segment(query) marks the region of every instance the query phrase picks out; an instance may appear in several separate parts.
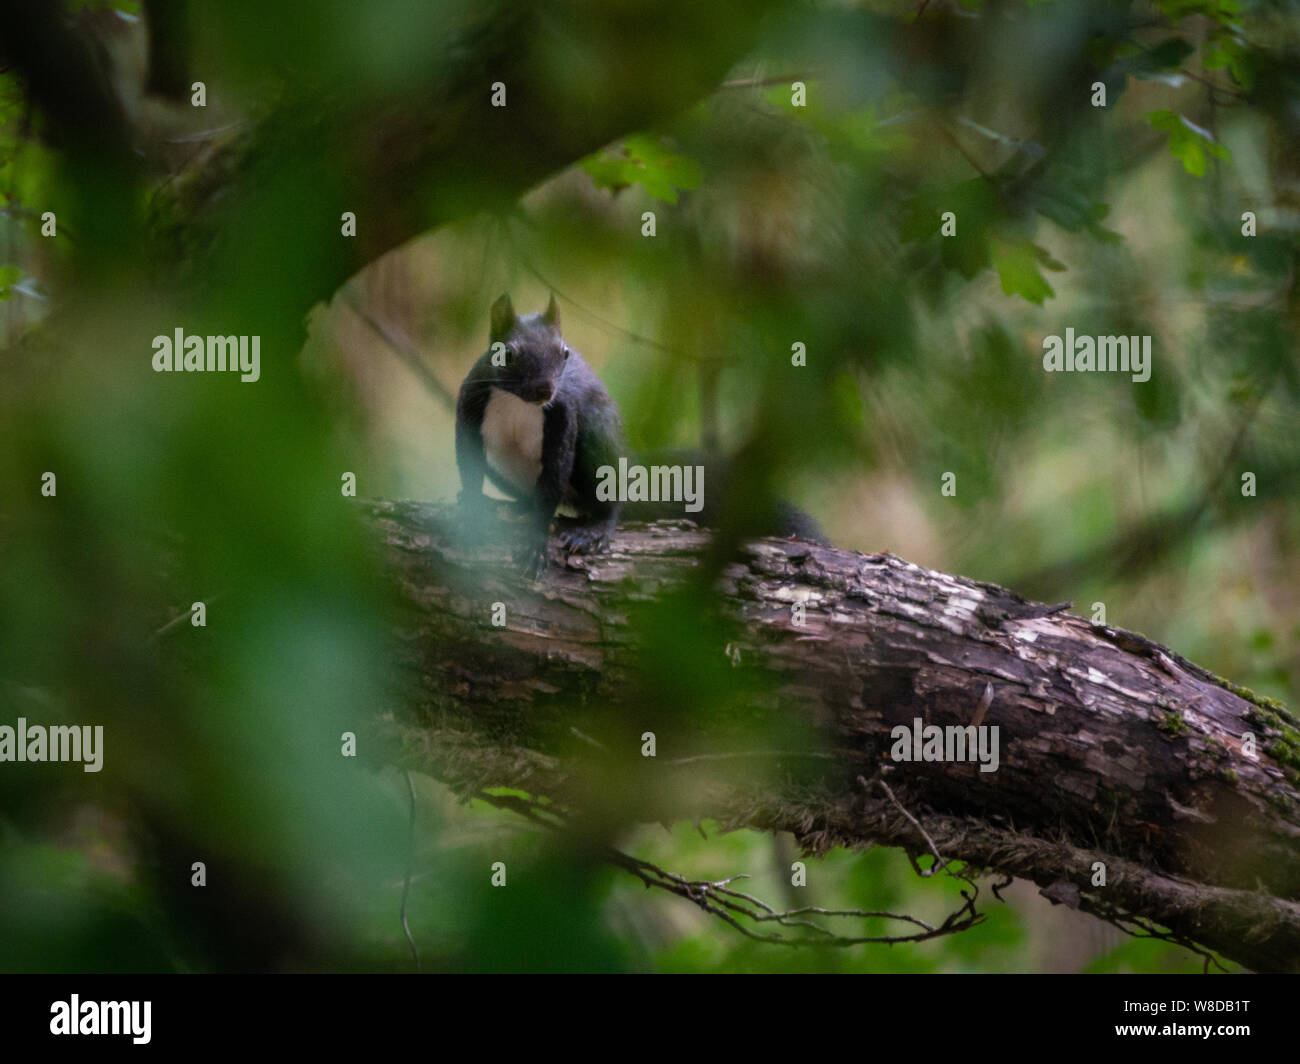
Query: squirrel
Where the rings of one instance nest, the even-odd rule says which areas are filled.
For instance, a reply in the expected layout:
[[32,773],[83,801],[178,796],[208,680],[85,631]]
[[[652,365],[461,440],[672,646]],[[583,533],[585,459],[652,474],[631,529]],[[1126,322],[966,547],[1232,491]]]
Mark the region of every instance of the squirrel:
[[[508,294],[501,296],[490,309],[489,349],[476,361],[461,386],[456,406],[455,453],[461,484],[458,502],[473,518],[492,501],[482,491],[485,476],[531,518],[526,541],[514,557],[538,580],[545,571],[547,536],[557,508],[563,505],[577,516],[558,520],[561,543],[569,553],[596,553],[606,549],[621,515],[644,521],[683,515],[662,503],[620,501],[608,491],[598,491],[602,478],[627,455],[619,408],[583,357],[567,345],[560,332],[559,313],[553,293],[545,311],[517,317]],[[797,537],[823,544],[827,542],[814,519],[786,502],[775,501],[760,522],[770,535]],[[683,450],[668,457],[677,464],[706,469],[715,486],[701,512],[685,515],[711,526],[722,511],[712,502],[729,479],[729,462]]]
[[564,503],[579,516],[562,522],[561,542],[572,554],[604,551],[620,516],[620,502],[599,500],[597,488],[598,469],[614,465],[625,450],[619,409],[590,365],[562,339],[554,294],[544,312],[517,317],[508,294],[500,297],[491,307],[489,349],[474,365],[461,386],[456,407],[455,450],[461,485],[458,503],[472,511],[489,501],[482,493],[484,476],[531,514],[530,533],[516,559],[539,578],[546,566],[546,538],[557,507]]

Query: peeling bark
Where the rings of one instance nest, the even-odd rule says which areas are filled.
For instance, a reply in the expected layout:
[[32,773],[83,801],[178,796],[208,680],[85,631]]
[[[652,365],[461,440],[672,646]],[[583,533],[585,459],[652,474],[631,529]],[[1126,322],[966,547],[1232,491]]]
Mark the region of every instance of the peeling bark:
[[[557,557],[542,583],[524,581],[509,562],[510,526],[503,520],[472,546],[456,535],[455,510],[413,503],[363,503],[384,548],[397,598],[392,702],[374,723],[396,761],[428,771],[465,793],[487,785],[517,787],[552,800],[597,832],[635,821],[710,816],[729,826],[791,831],[809,852],[878,842],[928,853],[918,829],[871,784],[881,777],[948,857],[1032,880],[1098,915],[1133,914],[1257,970],[1300,970],[1300,790],[1294,717],[1141,636],[1028,601],[1001,587],[920,568],[889,554],[864,555],[790,540],[756,540],[725,565],[709,566],[709,536],[685,522],[624,527],[607,555],[591,559]],[[1001,764],[991,773],[972,763],[892,761],[890,730],[918,719],[939,726],[981,723],[999,728]],[[643,733],[656,733],[657,757],[640,756]],[[505,605],[505,627],[491,625],[491,606]],[[1106,865],[1106,886],[1093,886],[1094,862]],[[807,610],[802,627],[792,619],[794,601]],[[1242,746],[1248,734],[1258,746],[1253,759]]]

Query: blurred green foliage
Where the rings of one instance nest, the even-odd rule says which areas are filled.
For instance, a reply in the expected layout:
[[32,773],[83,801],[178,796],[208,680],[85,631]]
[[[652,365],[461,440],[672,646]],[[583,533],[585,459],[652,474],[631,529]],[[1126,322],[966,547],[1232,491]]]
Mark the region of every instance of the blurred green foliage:
[[[623,139],[571,163],[504,213],[475,214],[475,175],[460,175],[390,192],[454,220],[351,280],[375,315],[395,323],[448,395],[484,346],[487,306],[505,288],[521,309],[560,291],[567,337],[592,360],[621,404],[634,446],[715,442],[742,457],[744,493],[787,492],[819,517],[835,542],[997,582],[1143,632],[1234,681],[1294,703],[1300,678],[1300,447],[1296,351],[1300,14],[1292,4],[1199,1],[773,4],[725,85],[680,114],[631,117]],[[211,109],[169,108],[139,95],[142,4],[66,4],[101,47],[138,128],[165,142],[164,165],[128,183],[61,144],[14,69],[0,73],[0,486],[0,718],[102,723],[111,739],[101,775],[55,766],[0,766],[0,970],[411,969],[397,914],[408,857],[406,777],[338,758],[339,739],[392,697],[383,665],[391,609],[376,560],[338,487],[341,470],[357,471],[362,495],[450,499],[457,487],[446,397],[415,389],[388,341],[364,329],[339,300],[312,307],[310,294],[339,282],[338,227],[359,155],[312,144],[310,92],[331,89],[317,119],[349,105],[383,123],[476,37],[451,35],[483,14],[467,4],[265,6],[241,0],[196,12],[193,68],[207,80]],[[1195,970],[1200,962],[1173,946],[1125,940],[1024,890],[981,902],[987,921],[963,935],[910,947],[797,950],[755,942],[481,802],[462,807],[421,777],[408,918],[428,970],[878,971]],[[789,903],[943,914],[953,908],[954,881],[919,879],[901,854],[877,850],[810,861],[809,887],[791,891],[785,841],[704,826],[622,828],[618,846],[692,878],[751,873],[753,892]],[[557,96],[636,95],[647,80],[687,76],[657,56],[637,5],[595,6],[539,4],[532,76],[555,79]],[[709,720],[741,696],[704,646],[698,602],[685,595],[637,618],[665,676],[660,709]],[[149,371],[152,336],[186,332],[261,336],[259,383]],[[1041,339],[1064,332],[1155,336],[1152,379],[1041,372]],[[282,118],[285,104],[298,138],[223,172],[214,140]],[[593,70],[575,59],[596,31],[644,35],[644,65]],[[211,243],[186,223],[199,191],[222,205],[222,229]],[[209,603],[205,630],[184,620],[193,600]],[[494,860],[510,868],[506,890],[488,886]],[[190,862],[202,860],[210,886],[190,888]],[[656,238],[639,235],[644,210],[657,212]],[[57,497],[40,495],[43,472],[57,472]],[[59,216],[57,236],[41,235],[44,211]],[[943,473],[956,473],[957,496],[940,495]],[[577,103],[554,126],[582,124]],[[809,364],[790,372],[796,341]]]

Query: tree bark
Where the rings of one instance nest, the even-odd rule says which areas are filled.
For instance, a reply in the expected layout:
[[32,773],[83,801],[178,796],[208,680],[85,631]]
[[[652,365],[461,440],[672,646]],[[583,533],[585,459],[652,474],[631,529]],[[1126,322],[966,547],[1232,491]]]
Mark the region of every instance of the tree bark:
[[[1295,721],[1284,708],[1233,686],[1146,638],[1031,602],[1003,588],[918,567],[889,554],[864,555],[790,540],[755,540],[722,565],[709,565],[709,536],[683,521],[624,527],[608,554],[586,559],[552,554],[552,570],[537,584],[522,578],[509,561],[510,523],[503,518],[475,544],[458,535],[455,508],[383,501],[361,504],[381,541],[397,597],[391,704],[375,716],[375,729],[396,761],[430,772],[464,794],[495,785],[523,789],[606,834],[629,822],[707,816],[733,827],[791,831],[807,852],[882,843],[928,853],[1032,880],[1050,897],[1103,916],[1134,916],[1258,970],[1300,970],[1300,814]],[[990,773],[967,761],[893,761],[891,728],[923,724],[998,726],[1001,763]],[[646,732],[656,733],[656,757],[641,756]],[[1105,865],[1105,886],[1094,885],[1097,861]],[[793,603],[804,604],[804,624],[795,624]]]

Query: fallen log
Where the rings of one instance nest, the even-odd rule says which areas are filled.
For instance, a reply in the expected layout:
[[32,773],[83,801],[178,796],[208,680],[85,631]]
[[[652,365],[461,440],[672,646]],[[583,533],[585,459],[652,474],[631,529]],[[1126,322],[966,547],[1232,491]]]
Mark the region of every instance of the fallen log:
[[[395,761],[430,772],[464,794],[504,786],[539,796],[604,837],[628,822],[713,817],[726,826],[791,832],[808,853],[882,843],[1032,880],[1051,898],[1132,926],[1158,926],[1257,970],[1300,970],[1300,731],[1286,708],[1225,681],[1149,639],[1028,600],[995,585],[924,569],[887,553],[867,555],[790,540],[755,540],[722,565],[709,564],[710,535],[683,521],[620,528],[609,553],[591,558],[557,556],[542,582],[528,581],[511,562],[508,519],[473,544],[459,534],[454,508],[382,500],[361,504],[382,543],[397,597],[391,701],[373,723]],[[944,740],[996,727],[997,760],[927,758],[917,732]]]

